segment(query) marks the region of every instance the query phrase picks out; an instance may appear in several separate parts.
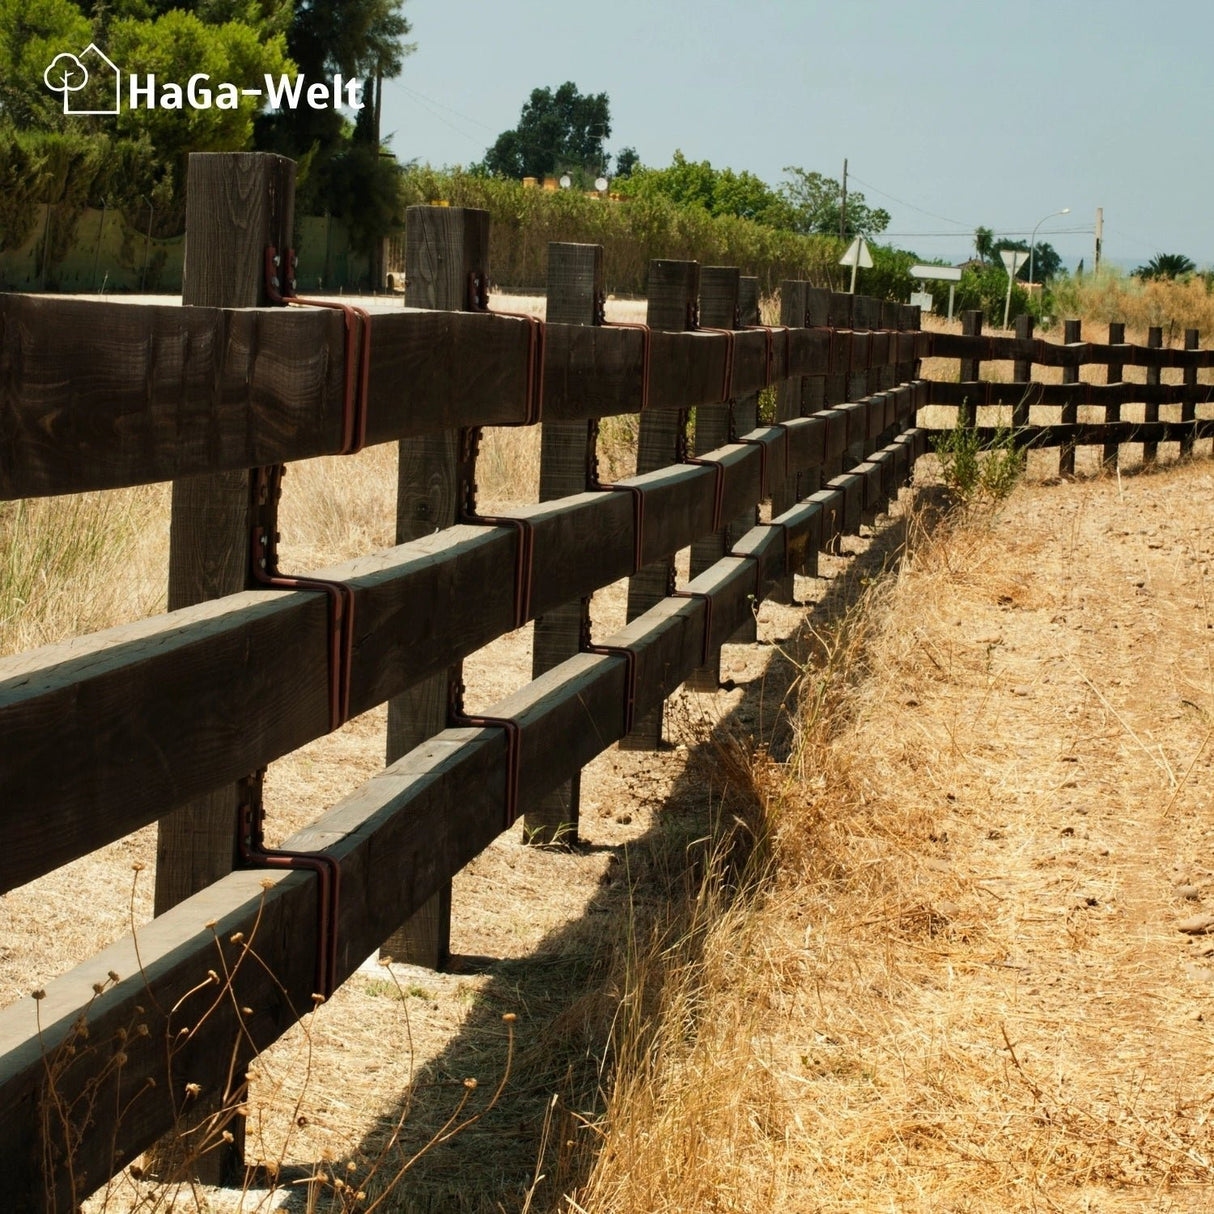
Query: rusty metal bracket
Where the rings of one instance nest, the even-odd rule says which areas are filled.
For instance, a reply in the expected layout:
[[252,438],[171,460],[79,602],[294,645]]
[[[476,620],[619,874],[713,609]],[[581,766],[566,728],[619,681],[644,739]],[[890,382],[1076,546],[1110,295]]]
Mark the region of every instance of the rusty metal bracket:
[[640,322],[611,322],[606,319],[606,295],[601,292],[596,294],[594,324],[601,327],[638,330],[642,337],[642,374],[641,397],[639,411],[643,413],[649,405],[650,393],[650,374],[652,359],[652,331],[650,325]]
[[686,599],[699,599],[705,603],[705,616],[701,665],[707,665],[712,653],[712,644],[713,599],[709,593],[702,591],[685,590],[674,590],[670,597]]
[[501,728],[505,733],[507,744],[506,790],[503,829],[507,829],[518,819],[520,812],[521,726],[515,719],[467,714],[464,708],[465,683],[458,679],[450,681],[448,689],[448,726],[455,727]]
[[[528,324],[528,338],[526,376],[526,400],[523,419],[518,422],[501,424],[530,426],[542,421],[544,392],[544,362],[546,323],[531,314],[500,310],[492,313],[496,316],[521,320]],[[469,272],[467,286],[467,311],[489,313],[490,290],[487,277],[474,270]]]
[[[767,473],[767,445],[762,439],[744,438],[733,437],[732,441],[740,445],[756,446],[759,450],[760,456],[760,480],[759,495],[761,499],[770,496]],[[787,456],[787,436],[785,432],[785,448]]]
[[349,720],[355,601],[354,591],[347,584],[311,577],[287,575],[280,572],[277,563],[277,508],[285,466],[275,465],[256,469],[252,484],[254,514],[262,520],[254,523],[250,538],[250,573],[255,584],[275,589],[321,591],[329,597],[329,633],[328,644],[330,733]]
[[294,249],[287,249],[284,259],[273,245],[265,249],[264,265],[266,293],[272,304],[320,307],[342,311],[345,319],[345,374],[342,409],[342,444],[338,454],[355,454],[365,446],[371,346],[371,318],[366,310],[350,304],[298,296],[295,291],[296,281],[294,275],[297,258]]
[[242,867],[311,871],[317,875],[317,924],[316,993],[327,1001],[337,987],[337,967],[340,897],[340,862],[334,857],[320,853],[297,852],[265,848],[263,782],[265,768],[240,782],[241,795],[238,810],[238,856]]
[[758,324],[746,326],[749,330],[763,330],[766,334],[766,358],[765,387],[770,387],[775,383],[774,368],[774,337],[777,332],[783,333],[785,340],[785,367],[786,373],[791,360],[791,326]]
[[720,531],[723,525],[723,515],[725,476],[726,468],[720,460],[701,457],[690,457],[685,458],[682,462],[687,464],[711,468],[715,471],[712,523],[709,531],[715,533]]
[[736,559],[754,561],[755,573],[755,589],[753,597],[756,607],[762,600],[762,571],[763,565],[758,553],[754,552],[745,552],[731,551],[728,555]]
[[583,619],[579,640],[579,651],[598,656],[615,656],[625,660],[625,703],[623,735],[630,734],[635,726],[638,655],[634,649],[624,646],[599,645],[592,642],[589,619]]
[[459,459],[456,522],[462,524],[514,528],[517,538],[513,614],[515,631],[530,620],[534,567],[534,530],[531,521],[525,518],[481,515],[477,510],[475,473],[481,434],[480,427],[469,427],[460,431],[460,455]]

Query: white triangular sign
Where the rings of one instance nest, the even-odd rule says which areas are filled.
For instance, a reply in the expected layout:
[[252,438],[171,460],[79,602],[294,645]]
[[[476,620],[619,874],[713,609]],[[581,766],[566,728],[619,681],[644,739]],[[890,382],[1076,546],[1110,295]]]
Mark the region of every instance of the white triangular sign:
[[873,263],[868,246],[862,237],[857,236],[853,241],[838,263],[842,266],[857,266],[861,268],[873,268]]

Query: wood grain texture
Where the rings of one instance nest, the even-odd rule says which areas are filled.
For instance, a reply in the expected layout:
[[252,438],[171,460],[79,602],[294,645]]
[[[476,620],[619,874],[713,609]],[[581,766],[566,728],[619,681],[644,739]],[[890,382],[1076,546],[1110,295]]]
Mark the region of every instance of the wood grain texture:
[[[1143,421],[1148,424],[1158,422],[1159,418],[1159,401],[1151,399],[1150,388],[1161,388],[1161,371],[1159,367],[1151,366],[1146,370],[1146,383],[1148,391],[1143,393],[1144,406],[1143,411]],[[1144,464],[1149,465],[1156,462],[1158,454],[1158,442],[1146,440],[1143,444],[1142,459]],[[1154,349],[1163,347],[1163,334],[1161,326],[1149,326],[1147,347]],[[1183,390],[1179,397],[1183,399]]]
[[[699,292],[699,266],[697,262],[657,260],[650,262],[647,291],[647,322],[652,332],[654,364],[669,368],[673,361],[668,355],[663,356],[662,336],[666,333],[685,331],[691,327]],[[639,425],[636,470],[639,475],[664,467],[677,459],[680,446],[685,439],[686,418],[678,412],[643,412]],[[664,559],[644,566],[628,581],[627,620],[635,619],[664,598],[673,581],[673,560]],[[660,704],[657,711],[648,715],[638,713],[636,730],[620,744],[625,749],[657,749],[662,742],[662,713]],[[723,363],[717,387],[723,382]]]
[[[483,210],[453,207],[409,207],[406,214],[406,306],[455,312],[470,310],[470,275],[488,281],[489,215]],[[396,537],[400,544],[454,524],[458,507],[459,432],[454,430],[402,442],[399,447]],[[389,704],[386,756],[389,764],[442,729],[446,723],[451,681],[461,678],[458,666],[443,674],[437,674],[395,697]],[[384,951],[399,961],[440,969],[446,965],[450,949],[450,892],[436,891],[434,901],[385,941]],[[520,330],[526,322],[515,321]]]
[[[738,327],[740,304],[740,271],[735,267],[703,267],[700,274],[699,317],[701,326],[733,330]],[[701,457],[729,441],[733,407],[733,401],[727,404],[701,405],[696,410],[693,451]],[[728,549],[728,514],[724,514],[725,526],[693,542],[690,555],[690,576],[692,580],[724,556]],[[708,662],[690,675],[687,684],[693,690],[715,692],[720,686],[720,647],[713,651]]]
[[[262,154],[191,154],[186,213],[187,245],[182,300],[184,306],[247,308],[268,304],[263,255],[268,244],[284,250],[290,245],[294,219],[294,163],[284,157]],[[243,471],[180,479],[173,483],[169,550],[168,603],[169,611],[240,591],[250,584],[249,544],[254,519],[250,477]],[[236,828],[236,788],[217,789],[193,805],[182,806],[161,821],[158,834],[154,909],[159,914],[232,870],[235,856]]]
[[[1180,417],[1181,422],[1191,422],[1195,420],[1197,403],[1201,398],[1201,392],[1198,383],[1198,372],[1195,366],[1184,368],[1183,376],[1185,392],[1181,406]],[[1193,352],[1199,348],[1200,336],[1198,329],[1190,328],[1184,332],[1184,350]],[[1181,439],[1180,454],[1182,458],[1192,456],[1194,449],[1193,438]]]
[[[1064,444],[1059,451],[1059,474],[1063,476],[1073,476],[1075,467],[1075,449],[1073,444]],[[1081,323],[1078,319],[1064,320],[1064,341],[1068,344],[1079,344],[1082,340]],[[1073,400],[1062,407],[1060,421],[1064,425],[1073,425],[1077,422],[1078,406]],[[1067,384],[1075,384],[1079,382],[1079,366],[1067,366],[1062,369],[1062,383]]]
[[[759,281],[757,277],[743,275],[739,277],[738,298],[738,313],[742,326],[752,326],[760,323],[759,298]],[[736,434],[744,436],[758,426],[758,392],[750,392],[737,398],[734,403],[734,423]],[[728,525],[726,540],[729,550],[759,522],[759,506],[757,502],[732,519]],[[741,645],[757,641],[757,619],[753,611],[730,640]],[[772,348],[774,354],[776,342],[773,337]]]
[[[1117,442],[1107,441],[1102,446],[1102,462],[1105,469],[1114,470],[1118,467],[1119,449]],[[1124,344],[1125,326],[1123,322],[1110,322],[1108,332],[1109,347]],[[1121,421],[1121,402],[1106,402],[1104,416],[1106,423],[1116,423]],[[1106,382],[1110,384],[1120,383],[1123,379],[1123,366],[1119,363],[1109,363],[1107,367]]]
[[[547,321],[565,324],[592,326],[597,321],[597,302],[604,291],[602,246],[552,242],[548,250]],[[539,495],[542,502],[582,493],[588,487],[589,473],[596,456],[597,422],[548,420],[542,424]],[[533,634],[532,677],[538,677],[578,652],[581,634],[589,628],[590,601],[588,597],[564,603],[536,619]],[[580,772],[547,794],[538,804],[524,807],[523,829],[525,838],[539,844],[577,841],[580,806]]]

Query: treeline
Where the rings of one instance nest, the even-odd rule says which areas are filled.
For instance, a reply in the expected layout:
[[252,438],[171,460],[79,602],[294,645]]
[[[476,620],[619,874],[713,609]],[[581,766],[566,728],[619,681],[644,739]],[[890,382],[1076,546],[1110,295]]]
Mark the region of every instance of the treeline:
[[[649,261],[658,258],[695,260],[704,265],[733,265],[759,278],[761,293],[772,294],[783,279],[804,279],[828,289],[846,289],[850,272],[837,264],[845,246],[835,237],[796,234],[732,215],[712,215],[702,206],[680,205],[662,196],[644,195],[617,202],[575,190],[549,191],[504,178],[426,167],[406,171],[401,186],[405,206],[437,203],[486,209],[492,218],[491,275],[496,284],[512,288],[541,287],[547,280],[547,247],[551,240],[602,244],[607,290],[617,293],[644,294]],[[873,247],[875,269],[861,271],[858,288],[866,294],[905,300],[912,286],[908,268],[915,261],[910,253]]]

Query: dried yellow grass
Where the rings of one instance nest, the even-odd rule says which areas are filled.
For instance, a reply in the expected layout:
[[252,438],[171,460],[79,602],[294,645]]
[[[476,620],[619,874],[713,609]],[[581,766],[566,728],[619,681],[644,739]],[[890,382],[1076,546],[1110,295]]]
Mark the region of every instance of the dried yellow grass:
[[976,520],[930,536],[839,625],[813,629],[803,683],[800,742],[789,764],[755,767],[771,827],[772,885],[726,907],[698,932],[697,948],[645,954],[635,972],[664,971],[659,1027],[634,1031],[602,1124],[602,1149],[589,1180],[568,1207],[596,1212],[795,1211],[1208,1210],[1214,1200],[1214,1045],[1207,1030],[1212,950],[1177,932],[1174,923],[1214,895],[1207,806],[1214,699],[1206,577],[1214,539],[1200,521],[1214,502],[1214,475],[1200,463],[1155,476],[1018,491],[998,520]]

